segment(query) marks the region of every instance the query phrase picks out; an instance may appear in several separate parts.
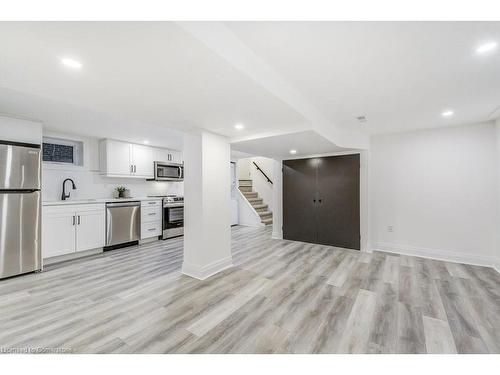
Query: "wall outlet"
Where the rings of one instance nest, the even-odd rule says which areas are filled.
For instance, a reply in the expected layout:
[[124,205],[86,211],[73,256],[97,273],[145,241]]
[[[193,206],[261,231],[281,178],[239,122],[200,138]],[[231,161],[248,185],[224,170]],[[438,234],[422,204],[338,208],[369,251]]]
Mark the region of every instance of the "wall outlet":
[[393,225],[389,225],[388,227],[387,225],[387,231],[390,232],[394,232],[394,227]]

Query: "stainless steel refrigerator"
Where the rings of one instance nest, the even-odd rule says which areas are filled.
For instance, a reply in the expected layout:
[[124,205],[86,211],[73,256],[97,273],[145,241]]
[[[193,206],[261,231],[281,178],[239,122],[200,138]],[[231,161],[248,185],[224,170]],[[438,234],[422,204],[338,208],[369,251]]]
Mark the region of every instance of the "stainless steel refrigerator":
[[0,279],[42,269],[41,250],[41,152],[40,145],[28,144],[0,140]]

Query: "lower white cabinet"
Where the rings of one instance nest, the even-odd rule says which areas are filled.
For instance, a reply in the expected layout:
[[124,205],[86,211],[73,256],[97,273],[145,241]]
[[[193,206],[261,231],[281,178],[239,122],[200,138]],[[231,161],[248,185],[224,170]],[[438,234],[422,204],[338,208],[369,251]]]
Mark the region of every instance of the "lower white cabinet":
[[148,201],[141,201],[141,239],[145,239],[149,238],[156,237],[162,234],[162,218],[163,208],[161,200],[152,200]]
[[105,211],[103,206],[102,210],[76,211],[76,223],[75,227],[76,231],[76,247],[75,251],[83,251],[103,247],[105,243]]
[[52,207],[48,208],[43,207],[42,230],[42,254],[43,258],[51,257],[75,252],[76,246],[76,233],[74,221],[75,219],[75,211],[67,212],[57,210],[53,210]]
[[103,247],[105,243],[105,208],[104,204],[91,204],[87,205],[77,205],[43,206],[42,235],[42,254],[43,258],[47,258]]

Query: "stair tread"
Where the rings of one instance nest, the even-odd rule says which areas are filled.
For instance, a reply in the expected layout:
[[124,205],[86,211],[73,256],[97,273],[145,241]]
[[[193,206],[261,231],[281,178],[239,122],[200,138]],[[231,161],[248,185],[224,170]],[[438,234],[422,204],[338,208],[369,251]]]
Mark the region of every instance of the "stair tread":
[[264,209],[268,208],[268,205],[266,204],[257,204],[253,206],[256,209]]
[[260,212],[259,213],[260,216],[272,215],[272,212],[270,211],[262,211]]
[[260,221],[266,225],[272,224],[273,223],[272,219],[262,219],[264,220]]

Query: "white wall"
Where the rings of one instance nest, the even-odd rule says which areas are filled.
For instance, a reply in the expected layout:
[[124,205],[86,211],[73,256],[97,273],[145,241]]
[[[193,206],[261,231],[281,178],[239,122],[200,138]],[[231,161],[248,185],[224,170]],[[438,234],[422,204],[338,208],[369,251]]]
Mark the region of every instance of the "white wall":
[[77,187],[76,190],[68,190],[71,194],[71,198],[103,198],[114,197],[115,193],[114,189],[118,186],[123,185],[130,189],[132,197],[143,197],[149,195],[174,194],[179,195],[183,195],[183,182],[166,182],[146,181],[145,179],[127,178],[112,178],[104,177],[99,174],[99,160],[98,139],[79,136],[75,135],[50,132],[44,132],[44,136],[56,137],[61,138],[82,141],[84,145],[84,167],[64,166],[47,163],[43,163],[42,187],[42,196],[43,200],[59,200],[62,192],[62,181],[67,178],[73,179]]
[[41,144],[42,134],[42,124],[38,122],[16,118],[0,115],[0,140],[37,144]]
[[[493,123],[478,124],[372,137],[370,157],[370,227],[372,248],[479,264],[492,265],[499,260],[498,235],[499,224],[498,211],[498,161],[496,131]],[[393,226],[393,231],[388,230],[388,226]]]
[[241,158],[236,161],[237,166],[236,168],[237,174],[237,178],[238,180],[245,179],[251,179],[250,168],[250,162],[251,158]]

